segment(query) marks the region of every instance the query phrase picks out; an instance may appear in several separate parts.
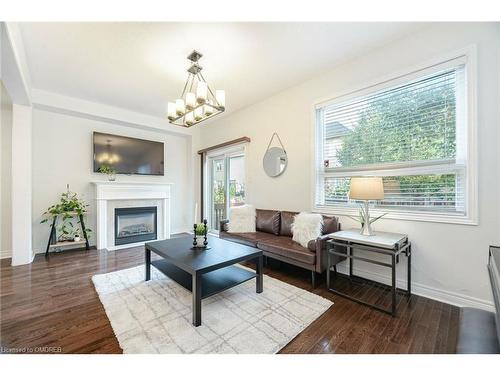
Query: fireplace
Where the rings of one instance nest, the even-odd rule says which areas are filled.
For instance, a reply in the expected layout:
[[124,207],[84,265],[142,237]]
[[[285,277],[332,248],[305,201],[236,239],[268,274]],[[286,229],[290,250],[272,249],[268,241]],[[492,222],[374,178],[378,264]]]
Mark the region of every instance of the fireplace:
[[157,239],[157,206],[151,207],[141,207],[119,208],[115,208],[115,245],[120,245],[147,241]]

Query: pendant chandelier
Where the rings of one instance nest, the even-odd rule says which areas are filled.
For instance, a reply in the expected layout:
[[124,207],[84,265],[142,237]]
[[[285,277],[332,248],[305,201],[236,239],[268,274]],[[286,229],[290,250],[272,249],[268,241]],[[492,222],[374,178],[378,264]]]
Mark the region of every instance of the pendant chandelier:
[[168,102],[167,112],[167,116],[170,123],[176,125],[186,127],[190,127],[225,111],[225,94],[224,90],[216,90],[215,95],[212,90],[208,85],[201,72],[202,68],[198,63],[199,60],[203,55],[195,50],[186,58],[192,62],[188,70],[188,77],[180,98],[173,102]]

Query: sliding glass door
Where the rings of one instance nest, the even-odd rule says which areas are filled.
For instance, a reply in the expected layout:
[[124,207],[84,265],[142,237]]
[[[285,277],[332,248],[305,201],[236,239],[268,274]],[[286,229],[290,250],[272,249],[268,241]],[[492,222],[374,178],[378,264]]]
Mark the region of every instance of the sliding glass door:
[[242,149],[236,152],[226,153],[208,157],[206,166],[208,170],[207,176],[208,180],[207,188],[204,190],[206,195],[205,200],[208,204],[207,216],[210,230],[218,232],[220,220],[227,219],[230,207],[244,204],[245,200],[245,175],[244,154]]
[[207,202],[210,202],[209,211],[209,225],[211,230],[218,230],[218,223],[226,217],[226,201],[227,203],[226,194],[227,190],[226,185],[226,161],[224,157],[216,157],[218,158],[209,159],[210,163],[211,181],[209,185],[209,192],[210,196]]

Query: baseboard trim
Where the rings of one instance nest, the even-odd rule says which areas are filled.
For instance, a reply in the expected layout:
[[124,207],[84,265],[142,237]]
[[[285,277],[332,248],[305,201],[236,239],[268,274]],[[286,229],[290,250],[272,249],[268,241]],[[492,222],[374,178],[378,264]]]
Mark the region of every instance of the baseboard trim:
[[[495,308],[493,302],[469,296],[432,287],[412,281],[412,294],[418,295],[424,297],[446,303],[460,307],[471,307],[478,308],[489,311],[495,312]],[[353,267],[353,272],[355,275],[389,285],[391,282],[391,277],[378,273]],[[406,289],[407,283],[406,279],[397,278],[396,284],[398,288]],[[344,274],[348,274],[348,270],[347,265],[337,265],[337,271]]]
[[0,259],[5,259],[12,258],[12,251],[6,250],[4,250],[0,252]]

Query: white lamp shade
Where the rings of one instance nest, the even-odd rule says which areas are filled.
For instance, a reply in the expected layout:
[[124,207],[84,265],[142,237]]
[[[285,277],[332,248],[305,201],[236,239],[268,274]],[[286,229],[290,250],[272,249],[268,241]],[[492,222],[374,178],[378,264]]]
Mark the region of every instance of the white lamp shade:
[[200,106],[194,110],[194,117],[195,121],[200,121],[203,117],[203,106]]
[[380,200],[384,199],[384,192],[383,181],[381,177],[351,177],[350,187],[349,198],[356,200]]
[[185,123],[188,125],[192,125],[194,122],[194,117],[193,112],[188,112],[185,116]]
[[196,97],[194,93],[190,92],[189,91],[186,95],[185,99],[186,101],[186,108],[191,109],[195,107],[196,103]]
[[216,90],[216,100],[219,106],[224,107],[225,107],[225,91],[223,90]]
[[175,103],[171,102],[168,102],[167,109],[167,115],[169,119],[174,119],[176,116],[176,107]]
[[[204,108],[204,112],[206,116],[209,116],[213,114],[214,112],[214,108],[209,105],[205,105]],[[208,103],[208,104],[212,104],[209,100]]]
[[177,99],[175,104],[176,108],[176,112],[179,116],[184,114],[185,112],[185,107],[184,100],[182,99]]
[[197,85],[196,100],[197,98],[198,103],[203,104],[207,99],[208,86],[207,86],[206,82],[202,81],[199,81]]

